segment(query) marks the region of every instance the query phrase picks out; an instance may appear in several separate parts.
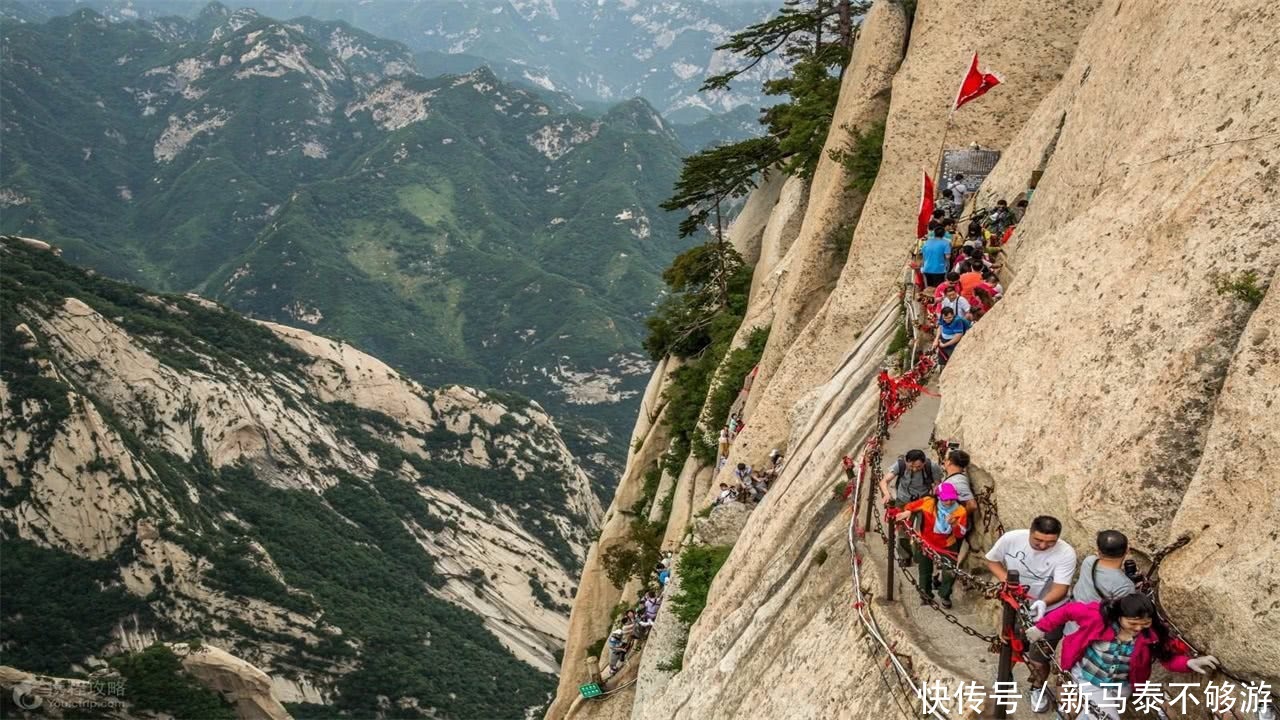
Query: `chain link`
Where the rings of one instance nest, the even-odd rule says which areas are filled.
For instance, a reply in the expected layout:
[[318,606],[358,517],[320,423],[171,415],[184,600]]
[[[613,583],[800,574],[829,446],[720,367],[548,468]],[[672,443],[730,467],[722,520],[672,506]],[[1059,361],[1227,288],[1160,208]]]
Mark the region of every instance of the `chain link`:
[[978,630],[961,622],[957,616],[947,610],[931,596],[926,598],[917,580],[906,567],[899,567],[903,574],[911,585],[916,588],[922,599],[927,600],[928,606],[940,613],[948,622],[960,628],[965,634],[983,641],[994,647],[998,647],[1000,641],[997,636],[984,634]]
[[[1029,644],[1036,647],[1046,659],[1051,675],[1058,679],[1060,687],[1068,685],[1078,685],[1073,676],[1062,668],[1057,661],[1055,648],[1043,638]],[[1023,638],[1025,638],[1027,629],[1035,625],[1027,613],[1027,606],[1020,603],[1015,612],[1016,621]],[[1081,696],[1082,700],[1086,703],[1091,717],[1098,718],[1104,718],[1109,717],[1091,699]]]
[[997,536],[1005,534],[1005,528],[999,516],[998,507],[995,496],[995,490],[992,488],[975,494],[975,499],[980,509],[980,515],[982,520],[984,532],[988,534],[994,529]]
[[[895,379],[883,371],[877,379],[880,389],[876,429],[864,446],[864,458],[870,469],[870,477],[866,477],[869,511],[874,515],[875,531],[886,545],[890,542],[881,518],[883,511],[874,507],[875,483],[881,479],[884,444],[890,436],[889,429],[917,400],[929,376],[936,367],[933,353],[921,355],[915,364]],[[958,562],[928,545],[917,531],[908,524],[902,524],[902,530],[917,548],[945,570],[950,570],[961,584],[991,599],[1000,598],[1006,584],[985,580],[959,567]],[[1034,626],[1024,598],[1019,599],[1015,612],[1017,628],[1002,629],[998,635],[988,635],[961,622],[957,616],[943,608],[930,594],[926,604],[967,635],[987,642],[990,652],[997,653],[1011,641],[1005,632],[1018,632],[1025,640],[1027,628]],[[1168,626],[1172,635],[1185,644],[1192,654],[1201,655],[1164,611],[1158,600],[1158,570],[1161,563],[1169,554],[1189,543],[1190,535],[1183,535],[1151,556],[1151,565],[1140,589],[1154,600],[1159,618]],[[984,532],[1003,536],[1006,528],[1000,516],[994,487],[975,493]],[[1053,646],[1042,639],[1027,645],[1037,648],[1047,660],[1050,673],[1061,685],[1076,684],[1074,678],[1058,664]],[[936,428],[930,433],[929,444],[941,461],[945,459],[948,443],[936,437]],[[925,598],[918,581],[906,567],[900,566],[903,575],[921,597]],[[1091,699],[1083,698],[1090,714],[1099,718],[1107,717]],[[1243,678],[1219,666],[1220,673],[1243,685],[1249,684]],[[852,497],[854,504],[853,521],[856,525],[858,496],[855,492]],[[903,316],[904,326],[911,332],[909,312]],[[919,321],[922,326],[927,322],[922,315]]]
[[984,594],[992,593],[1000,589],[1001,583],[991,580],[985,580],[959,567],[956,561],[946,554],[928,545],[921,534],[912,527],[905,525],[901,528],[920,549],[923,554],[927,555],[935,562],[951,570],[955,575],[957,579],[962,581],[969,588]]

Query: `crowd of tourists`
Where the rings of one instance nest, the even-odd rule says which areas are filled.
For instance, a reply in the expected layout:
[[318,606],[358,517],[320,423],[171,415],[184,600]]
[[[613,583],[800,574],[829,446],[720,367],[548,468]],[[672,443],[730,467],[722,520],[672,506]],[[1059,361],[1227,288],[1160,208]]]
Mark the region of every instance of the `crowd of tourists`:
[[[1083,559],[1077,572],[1077,551],[1062,536],[1062,524],[1057,518],[1046,515],[1034,518],[1029,528],[1004,532],[985,554],[987,568],[999,583],[1009,583],[1009,571],[1015,571],[1030,603],[1029,615],[1035,624],[1026,631],[1033,712],[1045,712],[1053,702],[1048,683],[1052,653],[1061,642],[1061,665],[1077,684],[1081,698],[1098,702],[1115,696],[1116,685],[1124,695],[1150,678],[1153,663],[1158,661],[1169,671],[1207,674],[1218,665],[1213,655],[1189,656],[1186,647],[1173,638],[1146,591],[1146,581],[1129,555],[1129,540],[1120,530],[1102,530],[1095,538],[1096,551]],[[964,450],[950,449],[941,465],[930,460],[922,449],[913,449],[894,463],[879,481],[893,521],[905,525],[898,549],[904,565],[917,564],[921,605],[938,604],[951,609],[956,566],[961,562],[978,510],[967,471],[970,459]],[[1119,716],[1104,704],[1100,710],[1114,720]]]
[[745,463],[738,463],[733,472],[733,484],[726,482],[719,483],[719,492],[714,502],[714,507],[734,502],[754,505],[762,501],[776,479],[781,469],[784,455],[777,449],[773,449],[770,453],[764,467],[758,469]]
[[674,559],[672,551],[665,551],[650,577],[650,586],[636,605],[625,610],[617,620],[608,637],[609,664],[610,676],[620,672],[630,653],[639,647],[647,637],[657,619],[658,612],[661,606]]
[[[1027,663],[1030,673],[1032,709],[1039,714],[1054,704],[1049,688],[1050,665],[1061,644],[1061,667],[1071,675],[1081,698],[1089,702],[1115,697],[1115,686],[1129,693],[1150,678],[1155,661],[1171,671],[1207,674],[1218,666],[1213,655],[1190,656],[1187,647],[1171,635],[1149,594],[1150,587],[1129,555],[1129,540],[1120,530],[1106,529],[1095,536],[1095,550],[1077,566],[1077,550],[1062,537],[1062,522],[1047,514],[1034,519],[1029,528],[1004,532],[984,555],[988,570],[999,583],[1009,583],[1009,571],[1018,571],[1017,583],[1029,602],[1028,618],[1035,623],[1020,632],[1028,644]],[[971,191],[964,176],[958,174],[938,198],[926,235],[917,244],[912,264],[916,289],[939,365],[944,367],[965,335],[1004,295],[999,276],[1003,247],[1026,210],[1031,189],[1011,207],[1005,200],[960,218]],[[922,449],[913,449],[896,459],[878,481],[890,521],[903,524],[894,549],[902,567],[916,566],[921,605],[953,608],[956,571],[973,549],[970,543],[979,508],[968,473],[970,454],[952,444],[938,463]],[[779,474],[784,456],[775,448],[762,468],[739,462],[727,480],[720,483],[714,505],[761,502]],[[627,611],[610,637],[611,668],[619,669],[629,649],[648,632],[661,599],[650,592],[638,608]],[[745,424],[740,410],[734,409],[719,435],[717,471],[725,464],[731,444]],[[1078,717],[1102,720],[1089,712],[1100,707],[1093,703]],[[1100,706],[1110,720],[1119,720],[1111,705]],[[962,218],[968,222],[963,233],[957,231]]]
[[963,174],[958,174],[940,198],[929,222],[925,236],[919,239],[913,258],[914,279],[919,301],[929,319],[925,329],[933,331],[932,349],[936,352],[939,365],[945,366],[959,343],[972,326],[1003,297],[1003,288],[997,274],[1001,266],[1001,248],[1027,208],[1027,199],[1021,199],[1011,208],[1005,200],[999,200],[993,208],[973,211],[963,234],[958,229],[968,192]]

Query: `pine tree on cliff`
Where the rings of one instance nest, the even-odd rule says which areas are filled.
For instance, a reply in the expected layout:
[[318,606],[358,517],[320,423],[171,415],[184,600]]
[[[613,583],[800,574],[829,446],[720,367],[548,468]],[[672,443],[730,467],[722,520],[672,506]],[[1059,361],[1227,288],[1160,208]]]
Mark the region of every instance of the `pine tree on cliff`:
[[785,174],[809,178],[815,171],[834,112],[841,75],[848,62],[856,36],[853,17],[864,13],[871,3],[858,0],[787,0],[777,15],[734,34],[716,49],[729,51],[747,60],[743,65],[706,79],[701,89],[705,91],[728,90],[732,83],[770,56],[782,57],[791,65],[788,76],[763,83],[764,94],[789,99],[763,110],[760,122],[768,127],[766,138],[773,141],[766,147],[748,141],[720,147],[720,158],[734,154],[744,156],[761,170],[778,165]]
[[671,354],[686,357],[699,353],[711,343],[710,328],[724,310],[743,312],[734,304],[746,296],[734,284],[744,276],[742,258],[724,238],[723,206],[729,199],[745,197],[770,170],[809,179],[816,169],[834,113],[841,75],[848,61],[856,35],[853,16],[864,12],[870,3],[857,0],[787,0],[778,15],[738,32],[718,48],[745,57],[743,66],[705,80],[703,91],[723,90],[768,57],[776,55],[790,62],[789,75],[763,84],[765,94],[789,99],[763,110],[760,122],[768,127],[765,136],[714,147],[686,157],[672,196],[661,205],[666,211],[684,210],[689,213],[680,226],[680,237],[692,236],[706,227],[712,239],[678,256],[663,276],[672,292],[647,321],[649,332],[644,346],[655,359]]

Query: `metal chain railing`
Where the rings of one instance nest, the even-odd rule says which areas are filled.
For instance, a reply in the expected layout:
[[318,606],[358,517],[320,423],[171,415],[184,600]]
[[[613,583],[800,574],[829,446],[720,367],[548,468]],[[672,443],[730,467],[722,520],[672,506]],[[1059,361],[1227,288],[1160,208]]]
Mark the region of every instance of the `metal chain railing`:
[[943,616],[949,623],[957,627],[967,635],[983,641],[993,648],[998,648],[1000,640],[998,636],[985,634],[973,627],[965,624],[954,614],[941,605],[932,595],[926,596],[918,581],[906,567],[899,567],[903,575],[910,584],[917,590],[923,602]]
[[[847,532],[847,541],[851,556],[852,587],[855,598],[854,607],[868,636],[887,656],[888,661],[899,677],[913,692],[913,700],[920,697],[920,690],[912,673],[903,664],[894,651],[893,646],[885,640],[871,613],[869,594],[863,590],[861,572],[863,557],[858,548],[854,535],[861,535],[857,528],[858,524],[857,499],[867,478],[867,467],[864,463],[858,470],[851,481],[852,496],[854,501]],[[927,715],[935,720],[949,720],[947,715],[935,710]]]
[[[880,387],[880,400],[875,431],[865,444],[857,478],[852,478],[847,493],[853,500],[849,534],[850,549],[855,555],[855,578],[862,558],[857,553],[854,537],[864,538],[865,532],[857,528],[858,501],[869,470],[871,478],[881,478],[883,449],[891,427],[916,401],[933,366],[933,357],[923,355],[917,363],[912,341],[911,369],[895,379],[883,371],[877,380]],[[1005,637],[1012,629],[1007,629],[999,635],[990,635],[966,624],[930,596],[926,597],[918,581],[906,567],[901,567],[902,574],[932,609],[967,635],[986,642],[990,651],[999,653],[1003,645],[1016,642],[1022,644],[1027,629],[1033,625],[1024,591],[1016,595],[1020,598],[1015,607],[1020,639]],[[983,579],[961,568],[954,558],[930,546],[919,532],[907,522],[899,525],[919,550],[945,572],[953,573],[956,581],[988,598],[998,598],[1007,603],[1011,598],[1004,583]],[[1183,642],[1193,655],[1201,655],[1159,605],[1157,573],[1160,563],[1172,552],[1188,543],[1190,536],[1184,536],[1152,555],[1144,590],[1155,600],[1158,613],[1175,637]],[[993,488],[975,493],[984,532],[1003,536],[1005,530]],[[1042,639],[1033,644],[1048,661],[1049,671],[1061,684],[1075,684],[1074,678],[1056,662],[1054,647]],[[875,531],[886,544],[892,541],[874,504],[874,488],[868,484],[868,526],[874,521]],[[915,324],[914,301],[904,297],[904,325],[909,329]],[[1094,717],[1107,717],[1092,700],[1082,696],[1082,703]],[[929,442],[941,458],[945,455],[947,444],[931,434]],[[909,673],[898,664],[899,675],[908,682],[914,692],[919,693]],[[1223,668],[1219,668],[1224,675],[1243,685],[1248,684],[1243,678]],[[891,646],[884,644],[885,651],[894,657]],[[860,611],[865,608],[865,600],[859,600]],[[894,523],[891,514],[886,511],[886,519]],[[846,470],[853,464],[846,457]],[[888,582],[893,582],[891,567]]]

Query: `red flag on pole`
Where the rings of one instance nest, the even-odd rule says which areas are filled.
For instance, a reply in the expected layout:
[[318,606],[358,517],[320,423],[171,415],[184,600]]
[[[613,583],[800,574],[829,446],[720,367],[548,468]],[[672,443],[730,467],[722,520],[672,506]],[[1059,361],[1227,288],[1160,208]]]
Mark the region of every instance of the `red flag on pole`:
[[923,180],[922,189],[917,222],[917,238],[924,237],[928,230],[928,226],[934,210],[934,183],[927,173],[922,171]]
[[1000,83],[1001,79],[997,75],[980,71],[978,65],[978,56],[975,52],[969,69],[959,89],[953,108],[953,112],[964,104],[979,97]]

